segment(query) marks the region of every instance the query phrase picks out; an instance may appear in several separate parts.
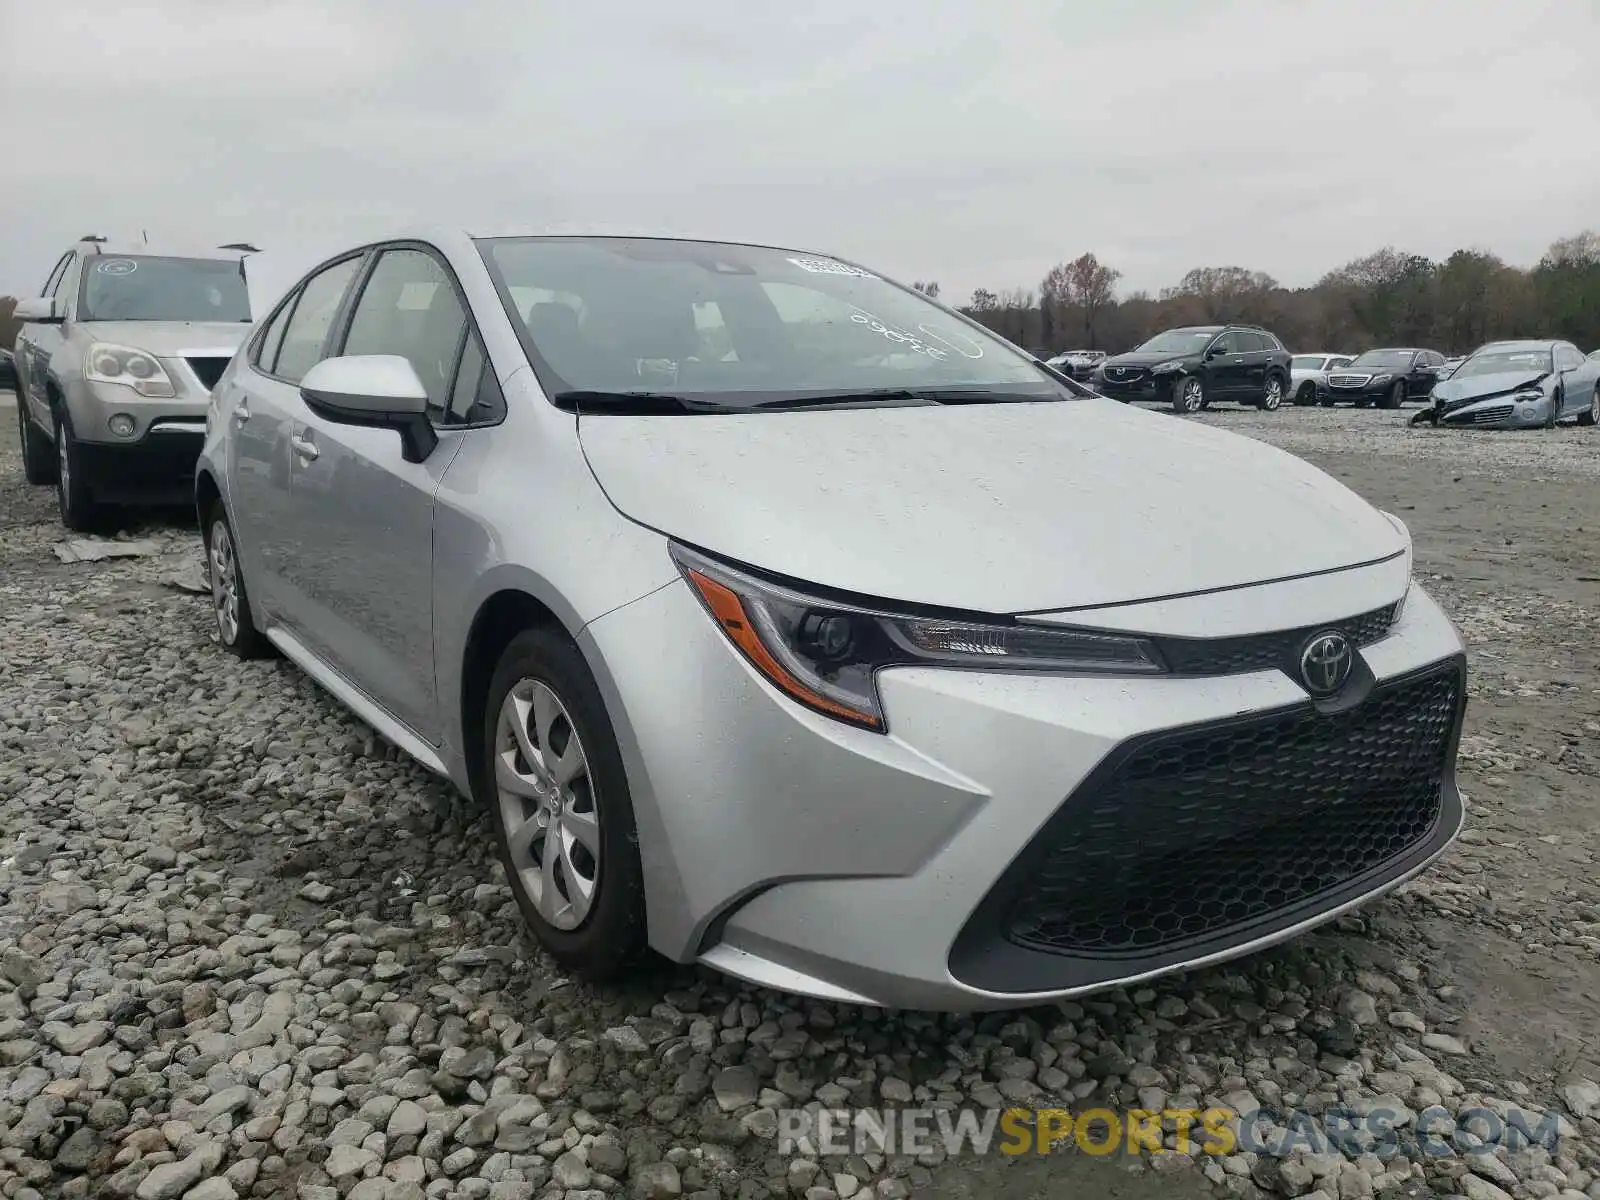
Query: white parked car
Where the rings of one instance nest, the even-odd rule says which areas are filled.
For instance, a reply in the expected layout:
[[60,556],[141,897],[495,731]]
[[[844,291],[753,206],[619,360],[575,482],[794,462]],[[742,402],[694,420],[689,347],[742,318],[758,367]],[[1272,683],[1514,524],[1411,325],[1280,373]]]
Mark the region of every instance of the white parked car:
[[1327,380],[1329,370],[1347,366],[1353,361],[1355,355],[1318,352],[1311,354],[1297,354],[1292,357],[1290,369],[1290,395],[1295,405],[1310,406],[1316,404]]
[[845,1002],[946,1010],[1013,1008],[1232,958],[1296,935],[1398,885],[1446,850],[1463,820],[1453,771],[1466,691],[1463,642],[1415,580],[1407,528],[1303,460],[1245,436],[1137,410],[1062,379],[978,324],[860,266],[817,253],[696,240],[420,233],[353,248],[311,270],[261,323],[217,385],[196,485],[220,641],[243,656],[274,646],[385,736],[487,808],[510,885],[530,928],[558,962],[597,979],[617,974],[645,947],[764,985]]

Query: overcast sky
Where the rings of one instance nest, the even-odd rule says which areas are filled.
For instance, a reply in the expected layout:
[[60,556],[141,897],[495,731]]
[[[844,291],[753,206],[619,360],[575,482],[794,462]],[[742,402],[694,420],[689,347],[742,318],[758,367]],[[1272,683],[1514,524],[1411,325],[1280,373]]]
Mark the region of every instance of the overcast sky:
[[0,289],[33,295],[67,243],[89,232],[209,244],[244,239],[269,249],[259,266],[262,289],[277,292],[321,253],[422,220],[498,232],[585,228],[763,240],[851,256],[899,279],[934,278],[959,302],[975,287],[1034,286],[1050,264],[1089,249],[1124,272],[1123,288],[1158,289],[1197,265],[1245,265],[1296,286],[1385,243],[1437,257],[1466,244],[1530,265],[1553,238],[1600,224],[1600,1],[1588,0],[1128,0],[1115,4],[1065,4],[1057,0],[808,0],[803,5],[737,0],[587,0],[571,3],[486,0],[0,1],[0,88],[8,137],[0,179]]

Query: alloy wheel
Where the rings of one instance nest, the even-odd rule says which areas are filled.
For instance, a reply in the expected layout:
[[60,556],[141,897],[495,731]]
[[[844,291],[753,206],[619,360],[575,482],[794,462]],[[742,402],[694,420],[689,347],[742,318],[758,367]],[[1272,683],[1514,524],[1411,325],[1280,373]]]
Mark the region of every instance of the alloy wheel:
[[1190,377],[1183,381],[1181,395],[1183,411],[1190,413],[1196,412],[1200,409],[1203,397],[1203,387],[1199,379]]
[[589,761],[569,712],[557,694],[545,682],[530,678],[519,681],[506,696],[497,719],[494,762],[496,794],[511,862],[540,917],[556,930],[572,931],[584,923],[596,900],[602,863],[600,823]]
[[1275,411],[1281,406],[1283,394],[1282,383],[1275,377],[1267,381],[1266,389],[1263,399],[1263,408],[1267,411]]
[[219,519],[212,525],[208,561],[213,603],[219,635],[224,645],[232,645],[238,640],[240,628],[240,593],[236,558],[227,523]]

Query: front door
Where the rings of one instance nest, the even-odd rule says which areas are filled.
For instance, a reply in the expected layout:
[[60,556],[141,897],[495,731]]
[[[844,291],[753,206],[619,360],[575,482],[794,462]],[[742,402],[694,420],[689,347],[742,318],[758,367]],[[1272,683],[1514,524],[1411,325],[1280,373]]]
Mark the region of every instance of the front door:
[[1247,390],[1246,379],[1247,370],[1245,352],[1240,333],[1233,331],[1222,334],[1212,345],[1207,363],[1207,393],[1214,399],[1233,399],[1241,395]]
[[426,389],[439,444],[422,464],[404,461],[400,436],[393,431],[340,424],[323,419],[302,406],[294,423],[293,526],[304,531],[305,552],[295,568],[306,603],[303,630],[308,646],[419,737],[436,746],[441,738],[433,659],[432,563],[434,499],[444,475],[467,433],[450,419],[450,402],[467,334],[467,309],[444,263],[425,248],[401,246],[382,250],[360,287],[338,352],[343,355],[396,354],[408,358]]
[[[49,429],[52,421],[49,409],[47,386],[51,358],[63,342],[62,327],[56,324],[29,323],[20,330],[14,344],[14,358],[19,375],[19,399],[28,405],[38,425]],[[69,252],[56,263],[41,292],[42,299],[55,299],[58,313],[64,316],[66,309],[66,292],[62,285],[74,262],[75,256]]]

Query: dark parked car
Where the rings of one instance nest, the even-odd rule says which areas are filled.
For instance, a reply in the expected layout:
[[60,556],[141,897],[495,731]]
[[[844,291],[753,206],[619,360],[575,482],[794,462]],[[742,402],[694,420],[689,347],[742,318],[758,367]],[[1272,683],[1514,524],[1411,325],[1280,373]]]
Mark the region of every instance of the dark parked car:
[[1178,412],[1192,413],[1208,407],[1213,401],[1227,400],[1272,411],[1279,409],[1287,392],[1292,356],[1272,333],[1258,327],[1242,325],[1213,325],[1177,328],[1162,333],[1130,352],[1105,359],[1095,371],[1091,384],[1104,395],[1125,401],[1156,400],[1170,404]]
[[1407,400],[1425,401],[1440,378],[1439,373],[1446,361],[1443,355],[1435,351],[1416,348],[1387,348],[1366,351],[1347,367],[1329,374],[1327,387],[1322,394],[1322,405],[1329,406],[1342,402],[1351,402],[1357,407],[1375,406],[1397,410]]

